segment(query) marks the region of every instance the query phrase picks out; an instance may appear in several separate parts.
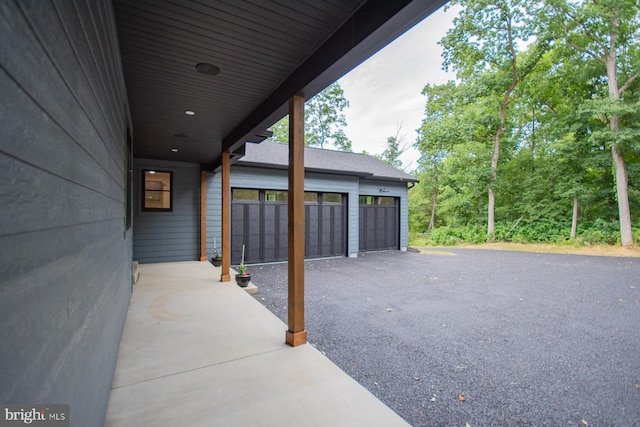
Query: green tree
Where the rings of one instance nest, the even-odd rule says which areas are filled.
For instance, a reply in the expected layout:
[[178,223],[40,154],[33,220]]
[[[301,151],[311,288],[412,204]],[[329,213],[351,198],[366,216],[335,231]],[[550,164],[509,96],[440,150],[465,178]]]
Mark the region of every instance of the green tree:
[[394,167],[401,169],[403,169],[403,164],[399,157],[409,148],[409,144],[405,142],[406,135],[401,135],[401,124],[397,129],[395,135],[388,137],[386,141],[387,147],[382,154],[377,157]]
[[[331,146],[341,151],[352,152],[352,143],[346,136],[343,129],[346,125],[346,117],[342,111],[349,106],[349,101],[344,97],[344,93],[339,83],[335,82],[316,95],[305,102],[305,145],[314,147],[327,148]],[[273,133],[272,140],[282,143],[288,143],[289,133],[289,120],[288,115],[269,128]]]
[[413,193],[419,193],[429,201],[421,204],[421,208],[430,210],[428,225],[426,229],[427,234],[435,227],[439,192],[440,188],[440,176],[442,163],[455,144],[463,139],[460,131],[462,128],[457,120],[456,107],[458,100],[457,88],[455,82],[450,81],[445,84],[439,85],[426,85],[422,92],[426,98],[425,113],[415,146],[421,152],[421,157],[419,161],[420,185],[419,190]]
[[[544,53],[549,47],[548,38],[542,31],[544,23],[537,10],[532,7],[537,5],[526,0],[452,0],[447,7],[460,4],[464,7],[454,22],[454,26],[441,41],[443,48],[444,66],[453,68],[462,81],[470,85],[479,85],[485,87],[493,97],[494,108],[493,139],[493,149],[490,162],[491,178],[488,188],[487,233],[491,240],[495,235],[495,195],[494,188],[496,184],[502,138],[508,131],[507,115],[510,102],[515,89],[531,72]],[[519,52],[519,46],[529,43],[528,49],[524,52]]]
[[[633,245],[628,187],[628,177],[625,160],[625,155],[633,155],[637,148],[640,131],[632,124],[637,123],[639,104],[637,98],[633,100],[632,87],[640,75],[640,8],[636,0],[590,0],[577,3],[564,0],[548,0],[557,14],[559,24],[563,30],[567,44],[573,47],[578,55],[586,61],[596,61],[602,65],[602,81],[606,83],[606,88],[597,99],[590,100],[585,107],[602,120],[606,128],[595,131],[592,137],[601,140],[610,147],[615,173],[615,181],[618,205],[620,234],[622,245]],[[625,126],[625,118],[629,125]]]
[[[589,71],[574,61],[567,61],[566,54],[560,46],[545,54],[529,78],[520,86],[516,104],[518,129],[516,136],[519,146],[511,180],[518,183],[519,202],[513,205],[531,221],[536,220],[544,221],[550,219],[565,224],[567,214],[571,211],[572,221],[570,237],[575,239],[578,221],[580,200],[586,198],[584,160],[589,154],[587,139],[590,122],[579,111],[579,105],[591,90]],[[570,204],[573,208],[568,210]]]
[[[526,47],[523,36],[514,44],[515,64],[507,54],[501,56],[496,51],[505,50],[510,43],[492,44],[475,33],[458,32],[451,44],[449,63],[457,72],[458,81],[444,85],[426,86],[423,93],[428,97],[416,147],[421,151],[419,183],[410,195],[411,228],[417,232],[438,228],[428,236],[434,243],[481,242],[483,224],[488,232],[490,189],[498,196],[494,200],[496,238],[522,242],[553,242],[570,238],[589,243],[621,243],[618,180],[620,170],[611,156],[614,152],[622,155],[626,169],[630,213],[640,211],[640,97],[638,25],[638,5],[625,1],[613,3],[605,0],[574,1],[548,0],[529,4],[509,2],[516,15],[537,16],[538,31]],[[634,30],[616,38],[614,43],[607,37],[600,45],[592,38],[595,31],[585,32],[594,23],[586,19],[576,20],[575,16],[587,16],[586,9],[592,8],[590,20],[606,5],[630,9],[618,14],[620,27]],[[615,70],[620,91],[617,101],[611,100],[608,69],[601,49],[617,46]],[[505,2],[481,2],[492,11]],[[524,76],[505,98],[518,72]],[[481,21],[486,11],[473,15],[472,21]],[[495,24],[491,36],[495,36],[503,28]],[[478,5],[478,1],[458,2]],[[473,28],[478,22],[465,22]]]

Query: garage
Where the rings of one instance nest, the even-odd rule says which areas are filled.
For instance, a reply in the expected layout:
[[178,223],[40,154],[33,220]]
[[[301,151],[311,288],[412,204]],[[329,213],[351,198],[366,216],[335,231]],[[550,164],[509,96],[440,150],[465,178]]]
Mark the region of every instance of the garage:
[[[406,250],[408,242],[408,191],[418,179],[372,156],[362,154],[305,147],[304,155],[305,169],[304,187],[305,195],[305,258],[319,258],[337,256],[357,257],[360,252],[383,250]],[[288,181],[288,145],[267,141],[257,144],[248,144],[244,155],[231,164],[229,182],[231,204],[230,227],[232,266],[240,263],[243,243],[245,246],[245,260],[246,264],[283,261],[287,260],[288,241],[287,237],[288,219],[287,197]],[[220,173],[211,173],[206,176],[206,234],[208,258],[212,256],[212,243],[222,235],[222,178]]]
[[[240,264],[243,244],[245,245],[245,263],[254,263],[286,261],[288,248],[287,231],[287,191],[234,188],[232,192],[231,249],[231,264]],[[327,193],[306,191],[305,196],[305,258],[312,258],[339,256],[345,256],[347,252],[346,195],[338,193]]]
[[394,249],[399,249],[399,199],[396,197],[380,196],[360,196],[359,201],[359,251],[372,251]]

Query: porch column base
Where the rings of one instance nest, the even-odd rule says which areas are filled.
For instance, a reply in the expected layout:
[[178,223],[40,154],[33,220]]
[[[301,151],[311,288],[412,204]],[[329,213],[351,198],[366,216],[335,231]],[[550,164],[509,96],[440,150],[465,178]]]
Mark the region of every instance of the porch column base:
[[220,281],[223,282],[227,282],[231,281],[231,276],[228,274],[222,274],[220,277]]
[[307,331],[305,330],[295,333],[288,330],[286,332],[286,344],[287,344],[293,347],[299,346],[307,343]]

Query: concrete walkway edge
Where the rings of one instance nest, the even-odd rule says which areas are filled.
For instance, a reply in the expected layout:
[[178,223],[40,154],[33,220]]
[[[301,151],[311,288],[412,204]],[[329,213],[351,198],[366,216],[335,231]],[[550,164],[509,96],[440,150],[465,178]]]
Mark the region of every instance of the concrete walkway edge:
[[405,421],[330,361],[310,344],[292,348],[284,343],[286,325],[233,282],[219,283],[219,270],[206,261],[139,265],[140,279],[134,288],[123,333],[105,424],[109,427],[132,426],[244,426],[249,425],[272,426],[408,426]]

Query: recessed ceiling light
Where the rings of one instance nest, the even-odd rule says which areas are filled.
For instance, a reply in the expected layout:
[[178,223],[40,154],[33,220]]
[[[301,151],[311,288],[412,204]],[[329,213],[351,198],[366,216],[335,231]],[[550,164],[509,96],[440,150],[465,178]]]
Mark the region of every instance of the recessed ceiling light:
[[171,148],[171,151],[175,153],[179,151],[178,150],[177,148]]
[[220,68],[212,64],[208,63],[198,63],[195,67],[198,72],[202,74],[213,76],[219,74],[220,72]]
[[190,110],[186,110],[183,112],[187,115],[192,116],[196,114],[194,111]]

